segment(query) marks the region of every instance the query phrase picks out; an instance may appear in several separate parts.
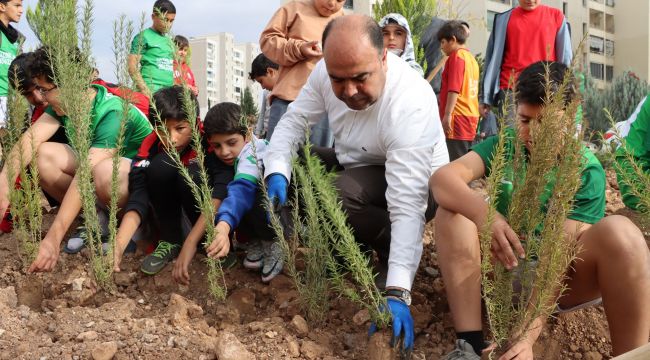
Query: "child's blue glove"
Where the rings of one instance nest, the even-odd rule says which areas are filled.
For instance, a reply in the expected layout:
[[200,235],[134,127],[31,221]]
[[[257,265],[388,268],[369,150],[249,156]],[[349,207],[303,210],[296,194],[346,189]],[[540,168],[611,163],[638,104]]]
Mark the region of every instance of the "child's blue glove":
[[[388,311],[390,312],[392,319],[393,334],[391,338],[390,346],[394,347],[404,332],[403,349],[398,349],[404,356],[408,357],[413,350],[414,342],[414,322],[409,307],[403,302],[394,298],[387,298]],[[377,327],[375,323],[372,323],[369,329],[369,337],[377,331]],[[381,311],[386,311],[382,307]]]
[[288,181],[282,174],[278,173],[272,173],[267,179],[267,191],[269,200],[273,206],[284,206],[287,200],[287,195]]

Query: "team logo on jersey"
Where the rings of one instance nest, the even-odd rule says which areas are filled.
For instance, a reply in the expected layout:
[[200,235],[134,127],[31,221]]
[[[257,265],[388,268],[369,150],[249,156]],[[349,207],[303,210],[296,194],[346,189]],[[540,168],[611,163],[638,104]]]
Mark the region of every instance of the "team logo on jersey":
[[133,167],[137,167],[144,168],[148,167],[150,164],[151,163],[147,160],[141,160],[135,163],[134,163]]

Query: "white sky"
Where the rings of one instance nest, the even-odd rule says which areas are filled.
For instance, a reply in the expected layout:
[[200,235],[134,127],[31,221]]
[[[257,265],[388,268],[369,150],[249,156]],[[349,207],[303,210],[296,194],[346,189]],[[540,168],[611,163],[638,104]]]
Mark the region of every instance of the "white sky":
[[[177,16],[173,26],[173,33],[188,37],[224,32],[229,32],[234,34],[236,42],[257,42],[260,34],[270,18],[279,6],[280,0],[172,0],[177,8]],[[150,26],[150,16],[154,0],[94,0],[95,9],[94,17],[93,54],[97,62],[101,77],[111,82],[115,79],[112,62],[112,46],[113,22],[122,14],[126,14],[139,28],[139,23],[142,12],[146,12],[148,21],[144,26]],[[27,22],[25,14],[28,6],[34,7],[38,0],[23,0],[25,11],[20,22],[16,27],[27,37],[26,50],[34,48],[39,45]]]

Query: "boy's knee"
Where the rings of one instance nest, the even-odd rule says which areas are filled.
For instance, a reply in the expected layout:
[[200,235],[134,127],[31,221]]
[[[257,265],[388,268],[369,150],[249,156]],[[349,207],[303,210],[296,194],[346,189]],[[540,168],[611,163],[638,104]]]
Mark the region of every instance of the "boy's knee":
[[591,228],[590,235],[597,237],[593,248],[597,249],[609,259],[621,258],[630,259],[646,254],[648,250],[643,234],[640,230],[631,220],[626,217],[618,215],[612,215],[604,218]]

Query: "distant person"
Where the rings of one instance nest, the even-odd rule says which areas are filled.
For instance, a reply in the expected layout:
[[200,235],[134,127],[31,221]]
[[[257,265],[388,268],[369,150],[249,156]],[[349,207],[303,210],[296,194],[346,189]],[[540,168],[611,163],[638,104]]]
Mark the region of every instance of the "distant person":
[[252,61],[251,70],[249,74],[250,79],[259,83],[263,90],[261,95],[259,115],[255,130],[255,135],[261,138],[265,138],[268,131],[268,124],[270,112],[270,96],[278,77],[278,71],[279,65],[271,61],[262,52]]
[[448,57],[442,75],[442,84],[440,93],[438,97],[440,116],[446,137],[447,148],[451,162],[468,152],[476,136],[479,117],[478,91],[479,87],[479,67],[474,57],[465,46],[468,32],[461,22],[457,20],[452,20],[445,23],[438,32],[438,37],[443,53]]
[[144,30],[133,38],[128,59],[128,70],[135,83],[137,90],[150,97],[160,88],[172,86],[174,82],[173,62],[174,58],[174,48],[172,40],[168,34],[176,16],[176,8],[170,0],[157,0],[154,4],[151,17],[153,23],[151,27]]
[[188,63],[190,47],[189,41],[186,37],[179,35],[175,35],[174,42],[177,49],[177,55],[174,61],[174,85],[180,85],[187,86],[194,96],[198,96],[198,89],[196,85],[194,75]]
[[[280,65],[278,77],[274,88],[271,94],[271,104],[267,135],[267,140],[271,139],[275,128],[286,111],[290,103],[294,101],[302,89],[315,65],[323,57],[320,41],[324,28],[330,20],[344,15],[342,10],[345,0],[300,0],[289,2],[281,7],[273,16],[260,36],[260,46],[263,53],[272,61]],[[326,117],[312,128],[311,135],[312,143],[322,146],[330,146],[332,137]]]
[[[540,61],[555,61],[569,66],[573,57],[569,25],[561,10],[541,4],[541,0],[519,0],[519,6],[495,16],[486,51],[483,78],[481,103],[496,107],[495,111],[498,117],[502,114],[502,107],[507,103],[514,107],[512,87],[516,80],[519,73],[530,64]],[[510,114],[506,117],[507,125],[514,125],[514,114]]]
[[[439,94],[441,85],[441,72],[444,67],[444,64],[447,58],[441,50],[440,47],[440,43],[437,37],[437,33],[447,20],[437,17],[433,17],[430,23],[421,36],[421,46],[424,50],[425,57],[427,64],[427,69],[425,73],[425,78],[430,84],[436,94]],[[469,38],[470,30],[469,23],[461,20],[467,31],[467,35]]]
[[479,105],[479,110],[481,117],[479,123],[479,128],[477,136],[477,142],[480,142],[498,134],[498,125],[496,115],[491,111],[490,107],[483,104]]
[[424,74],[422,68],[416,59],[415,49],[411,32],[409,25],[406,19],[403,15],[395,13],[390,13],[383,17],[379,22],[384,38],[384,45],[388,50],[401,58],[405,61],[416,71],[422,76]]

